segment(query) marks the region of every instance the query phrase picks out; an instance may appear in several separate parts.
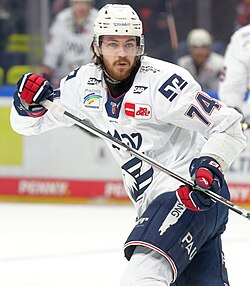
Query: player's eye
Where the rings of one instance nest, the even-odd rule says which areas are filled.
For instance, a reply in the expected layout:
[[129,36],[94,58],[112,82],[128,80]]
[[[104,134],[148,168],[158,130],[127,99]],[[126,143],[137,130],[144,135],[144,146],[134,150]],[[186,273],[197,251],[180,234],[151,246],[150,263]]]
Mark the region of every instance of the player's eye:
[[119,47],[118,46],[118,44],[114,42],[110,42],[112,43],[108,43],[108,47],[115,48]]
[[125,47],[130,49],[135,47],[135,44],[133,43],[127,43],[125,46]]

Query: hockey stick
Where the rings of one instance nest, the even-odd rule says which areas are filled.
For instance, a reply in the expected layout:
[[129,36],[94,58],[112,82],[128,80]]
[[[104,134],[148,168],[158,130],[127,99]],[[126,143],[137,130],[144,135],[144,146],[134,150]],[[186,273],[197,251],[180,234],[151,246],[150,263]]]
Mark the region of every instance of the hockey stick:
[[155,161],[146,155],[138,152],[138,151],[124,143],[118,139],[99,129],[90,123],[86,120],[81,119],[75,115],[59,107],[54,103],[49,102],[51,101],[47,101],[43,103],[44,107],[61,116],[65,116],[71,118],[76,124],[99,137],[105,140],[107,140],[126,151],[138,158],[170,176],[176,179],[180,182],[193,188],[204,193],[215,201],[223,204],[233,211],[242,216],[250,220],[250,214],[247,210],[243,209],[229,201],[223,197],[209,190],[205,190],[194,184],[194,182],[188,180],[173,172],[169,170],[163,165]]
[[167,16],[167,22],[169,31],[171,46],[173,54],[173,59],[174,63],[177,63],[177,59],[178,41],[178,36],[176,28],[175,20],[173,12],[172,1],[173,0],[165,0],[165,4]]

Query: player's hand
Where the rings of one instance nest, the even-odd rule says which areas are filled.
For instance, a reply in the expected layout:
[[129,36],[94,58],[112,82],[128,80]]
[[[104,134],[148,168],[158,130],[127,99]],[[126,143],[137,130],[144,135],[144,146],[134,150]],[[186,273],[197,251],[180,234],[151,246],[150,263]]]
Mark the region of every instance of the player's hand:
[[50,83],[44,78],[38,74],[26,73],[21,77],[17,83],[17,91],[14,95],[14,105],[18,113],[23,116],[28,116],[35,117],[42,116],[47,110],[43,107],[41,103],[46,100],[53,101],[54,96],[53,89]]
[[250,129],[250,116],[248,115],[249,116],[244,116],[243,112],[238,107],[234,107],[234,109],[242,115],[241,126],[242,126],[242,130],[244,131],[248,129]]
[[53,101],[53,89],[49,82],[43,77],[37,74],[27,73],[21,77],[17,83],[18,94],[19,96],[25,103],[30,104],[35,103],[39,104],[45,100],[49,99]]
[[246,129],[250,129],[250,116],[249,115],[244,117],[243,118],[243,119],[241,123],[243,131],[248,130]]
[[[189,170],[191,176],[194,181],[195,185],[196,185],[205,190],[209,190],[219,194],[221,190],[221,187],[224,183],[224,176],[220,167],[217,161],[210,157],[206,156],[206,157],[195,158],[191,163]],[[195,211],[204,211],[209,209],[214,206],[215,202],[209,197],[204,193],[188,186],[181,186],[177,191],[177,196],[188,209]]]

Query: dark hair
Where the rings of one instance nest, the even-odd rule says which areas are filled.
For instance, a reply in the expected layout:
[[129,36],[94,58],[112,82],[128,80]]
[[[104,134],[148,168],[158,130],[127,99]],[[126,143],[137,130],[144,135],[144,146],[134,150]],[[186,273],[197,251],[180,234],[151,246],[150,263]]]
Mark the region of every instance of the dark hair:
[[95,65],[99,66],[103,66],[103,62],[102,57],[97,55],[94,48],[94,39],[91,44],[90,48],[93,54],[93,55],[92,59]]

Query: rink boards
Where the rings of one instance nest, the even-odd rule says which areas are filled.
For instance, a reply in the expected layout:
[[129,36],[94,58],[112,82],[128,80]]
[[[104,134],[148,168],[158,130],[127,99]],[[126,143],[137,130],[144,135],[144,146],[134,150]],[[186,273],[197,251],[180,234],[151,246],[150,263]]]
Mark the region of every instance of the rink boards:
[[[79,181],[81,180],[33,178],[2,178],[0,180],[0,201],[38,202],[57,203],[128,203],[130,202],[124,189],[122,181],[118,180],[110,180],[106,181],[102,180],[98,181],[90,180]],[[231,193],[231,200],[239,205],[250,206],[250,184],[242,184],[230,183],[229,185]]]

